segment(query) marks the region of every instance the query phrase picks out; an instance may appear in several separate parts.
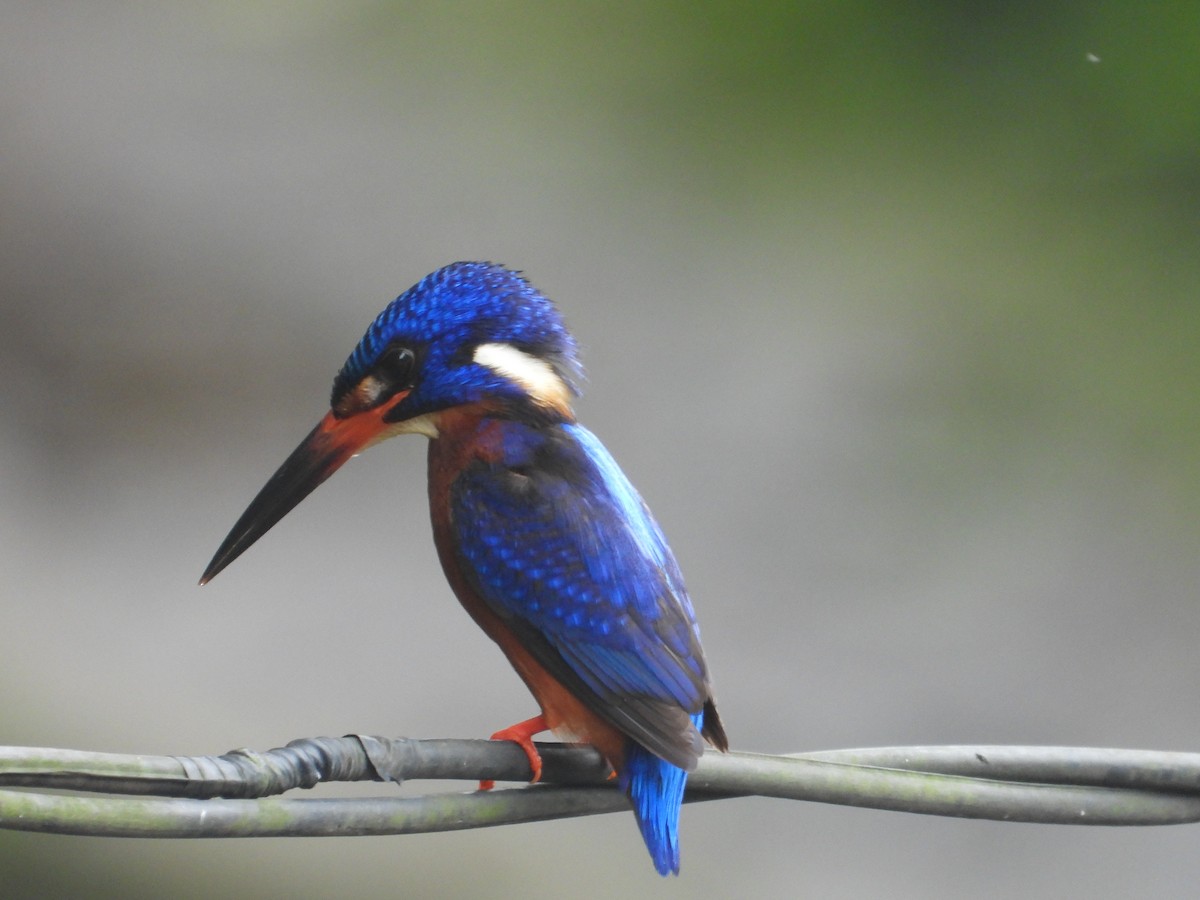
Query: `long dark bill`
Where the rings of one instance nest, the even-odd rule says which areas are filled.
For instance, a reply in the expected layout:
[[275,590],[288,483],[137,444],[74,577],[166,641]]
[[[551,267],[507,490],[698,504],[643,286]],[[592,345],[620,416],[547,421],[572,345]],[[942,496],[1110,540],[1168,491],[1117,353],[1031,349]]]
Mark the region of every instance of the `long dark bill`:
[[252,545],[348,460],[363,449],[382,437],[389,425],[383,421],[382,408],[340,418],[329,412],[291,454],[261,490],[238,520],[215,554],[199,581],[203,586]]

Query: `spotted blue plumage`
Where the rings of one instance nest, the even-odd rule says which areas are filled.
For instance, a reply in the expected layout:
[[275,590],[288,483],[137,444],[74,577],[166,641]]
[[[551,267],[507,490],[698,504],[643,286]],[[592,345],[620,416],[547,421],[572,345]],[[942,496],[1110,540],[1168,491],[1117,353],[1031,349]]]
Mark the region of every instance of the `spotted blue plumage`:
[[396,414],[401,419],[408,410],[428,412],[489,398],[523,399],[524,391],[486,367],[471,363],[470,353],[481,343],[505,343],[548,362],[572,392],[578,394],[583,372],[576,355],[577,347],[552,303],[515,271],[487,262],[456,262],[431,273],[400,295],[375,318],[335,378],[330,405],[337,406],[341,397],[369,373],[387,347],[400,342],[420,354],[422,370],[439,376],[423,379]]
[[605,718],[660,756],[684,768],[693,767],[703,745],[688,716],[702,709],[708,692],[707,675],[693,612],[675,559],[644,503],[597,438],[577,423],[537,429],[511,421],[503,424],[503,456],[498,461],[473,463],[455,480],[450,498],[458,551],[478,592],[488,605],[539,643],[539,661],[556,675],[586,686]]
[[587,429],[573,423],[537,428],[516,421],[499,424],[502,433],[500,458],[467,466],[453,484],[450,498],[457,552],[473,588],[491,609],[502,616],[541,665],[599,715],[632,739],[621,778],[659,872],[678,871],[678,815],[687,774],[704,750],[700,732],[710,688],[694,615],[677,563],[648,508],[602,444]]

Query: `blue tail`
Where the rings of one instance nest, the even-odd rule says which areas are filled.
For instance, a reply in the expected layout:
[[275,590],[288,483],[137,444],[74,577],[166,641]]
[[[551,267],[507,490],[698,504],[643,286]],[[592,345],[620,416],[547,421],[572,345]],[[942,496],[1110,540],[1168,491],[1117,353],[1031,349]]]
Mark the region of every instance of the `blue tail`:
[[[680,812],[687,776],[687,771],[662,760],[632,741],[618,782],[630,798],[642,834],[655,866],[660,875],[678,874],[680,865],[678,830]],[[704,713],[697,713],[691,717],[698,730],[701,726]]]

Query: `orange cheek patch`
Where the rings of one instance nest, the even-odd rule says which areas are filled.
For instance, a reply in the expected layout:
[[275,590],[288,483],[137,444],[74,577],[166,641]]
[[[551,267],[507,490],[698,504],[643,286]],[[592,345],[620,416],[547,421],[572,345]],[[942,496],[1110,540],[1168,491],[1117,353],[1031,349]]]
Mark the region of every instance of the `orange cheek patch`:
[[401,391],[379,406],[340,418],[336,409],[325,415],[318,427],[318,434],[325,442],[329,452],[342,462],[385,436],[392,425],[384,420],[385,416],[408,396],[411,391]]

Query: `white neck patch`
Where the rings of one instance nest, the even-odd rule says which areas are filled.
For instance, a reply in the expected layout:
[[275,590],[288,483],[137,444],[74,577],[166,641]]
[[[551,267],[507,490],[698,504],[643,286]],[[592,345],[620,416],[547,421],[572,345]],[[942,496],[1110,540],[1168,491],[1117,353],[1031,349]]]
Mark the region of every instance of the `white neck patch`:
[[497,374],[520,385],[534,401],[542,405],[569,412],[571,393],[566,384],[549,363],[506,343],[487,343],[477,346],[473,358],[475,362],[488,368]]

